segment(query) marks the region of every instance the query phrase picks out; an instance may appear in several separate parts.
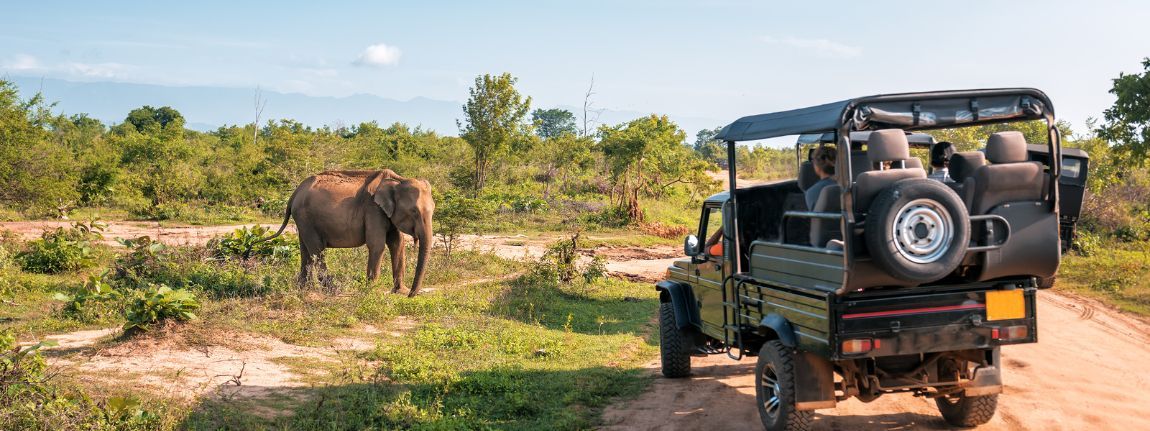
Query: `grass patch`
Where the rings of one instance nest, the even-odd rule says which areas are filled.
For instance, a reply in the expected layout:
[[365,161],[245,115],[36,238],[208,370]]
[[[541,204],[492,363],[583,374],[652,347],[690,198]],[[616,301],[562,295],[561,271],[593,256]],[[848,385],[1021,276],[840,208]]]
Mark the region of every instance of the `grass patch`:
[[1069,291],[1098,299],[1115,306],[1121,310],[1134,313],[1144,317],[1150,317],[1150,241],[1127,243],[1115,242],[1106,247],[1096,247],[1089,255],[1073,254],[1067,255],[1063,260],[1056,285],[1057,289]]
[[181,426],[190,429],[250,428],[255,429],[329,429],[338,422],[340,429],[586,429],[596,426],[599,411],[616,397],[637,395],[649,382],[641,365],[656,353],[649,340],[656,297],[647,285],[611,280],[585,285],[564,286],[521,279],[457,287],[447,286],[411,300],[386,295],[369,309],[382,311],[381,315],[409,320],[417,326],[410,334],[383,342],[374,350],[337,363],[291,360],[293,368],[327,368],[326,377],[311,372],[306,379],[317,387],[300,393],[290,415],[258,419],[246,413],[259,405],[203,401]]

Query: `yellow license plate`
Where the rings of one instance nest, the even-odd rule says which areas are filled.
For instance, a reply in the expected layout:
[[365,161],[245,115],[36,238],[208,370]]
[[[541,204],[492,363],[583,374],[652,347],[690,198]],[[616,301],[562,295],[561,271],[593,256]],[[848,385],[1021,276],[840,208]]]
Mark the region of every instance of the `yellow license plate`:
[[1015,319],[1025,318],[1026,314],[1025,301],[1022,290],[1018,289],[1006,290],[990,291],[986,292],[986,312],[988,321]]

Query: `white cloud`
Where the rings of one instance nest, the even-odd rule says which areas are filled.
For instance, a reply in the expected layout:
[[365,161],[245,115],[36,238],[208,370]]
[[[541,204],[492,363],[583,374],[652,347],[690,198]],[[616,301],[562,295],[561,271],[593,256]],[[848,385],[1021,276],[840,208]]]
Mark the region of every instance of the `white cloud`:
[[378,43],[367,47],[353,63],[360,66],[380,66],[393,65],[397,64],[402,54],[399,48],[382,43]]
[[121,77],[133,67],[128,65],[117,63],[97,63],[93,64],[72,62],[64,64],[61,68],[70,74],[87,77],[106,78],[112,78]]
[[5,62],[2,66],[2,68],[11,70],[22,71],[26,71],[42,69],[43,67],[37,58],[33,56],[25,54],[17,54],[12,61]]
[[820,38],[812,39],[791,37],[791,36],[779,38],[768,36],[761,37],[762,42],[772,45],[780,45],[798,49],[809,50],[819,55],[835,57],[856,57],[862,55],[862,48]]

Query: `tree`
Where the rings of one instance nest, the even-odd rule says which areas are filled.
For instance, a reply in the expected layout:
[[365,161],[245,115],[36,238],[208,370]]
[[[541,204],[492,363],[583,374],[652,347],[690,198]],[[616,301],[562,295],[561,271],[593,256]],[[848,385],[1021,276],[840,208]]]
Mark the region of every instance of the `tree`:
[[530,106],[531,98],[521,96],[514,86],[517,80],[508,73],[497,76],[486,74],[476,78],[474,87],[469,89],[470,97],[463,107],[466,124],[459,124],[461,136],[472,148],[474,159],[474,194],[478,195],[485,185],[493,161],[498,159],[510,147],[512,143],[528,133],[530,128],[524,121]]
[[0,202],[6,207],[23,208],[46,214],[53,210],[70,205],[78,196],[75,187],[77,179],[75,158],[62,141],[52,138],[45,126],[62,120],[52,116],[47,105],[39,93],[26,101],[20,100],[15,85],[0,79]]
[[697,132],[695,141],[693,145],[693,149],[702,159],[723,167],[725,167],[727,162],[726,157],[726,145],[719,141],[714,139],[722,129],[722,126],[711,129],[704,129]]
[[556,138],[565,133],[575,134],[578,130],[576,124],[576,119],[573,113],[564,109],[555,108],[553,109],[537,109],[532,112],[532,122],[535,126],[536,133],[540,138],[547,139]]
[[142,107],[132,110],[125,119],[125,123],[132,125],[139,132],[144,133],[151,129],[159,130],[164,129],[178,129],[182,131],[185,124],[184,118],[179,112],[172,108],[167,106],[159,108],[155,108],[146,105]]
[[1142,63],[1145,72],[1138,74],[1130,74],[1120,73],[1118,78],[1114,79],[1112,88],[1109,92],[1118,97],[1113,106],[1104,111],[1104,123],[1098,130],[1099,137],[1110,141],[1116,149],[1128,155],[1128,160],[1139,165],[1144,165],[1146,157],[1150,154],[1150,58],[1145,58]]
[[625,208],[629,219],[637,222],[642,221],[643,216],[638,200],[639,192],[644,190],[652,194],[657,194],[667,187],[682,181],[686,170],[683,164],[688,162],[687,147],[683,145],[685,133],[665,116],[651,115],[612,127],[602,126],[599,131],[601,136],[600,148],[604,155],[610,170],[613,196],[618,189],[618,205]]

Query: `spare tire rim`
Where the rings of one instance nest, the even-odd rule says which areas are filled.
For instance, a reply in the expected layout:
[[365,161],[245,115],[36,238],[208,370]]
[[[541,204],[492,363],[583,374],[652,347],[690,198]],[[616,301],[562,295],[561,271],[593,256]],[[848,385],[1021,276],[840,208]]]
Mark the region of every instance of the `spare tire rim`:
[[955,230],[949,212],[936,201],[929,199],[916,199],[906,204],[897,211],[893,224],[893,230],[896,250],[905,258],[912,262],[922,264],[935,262],[949,251]]

